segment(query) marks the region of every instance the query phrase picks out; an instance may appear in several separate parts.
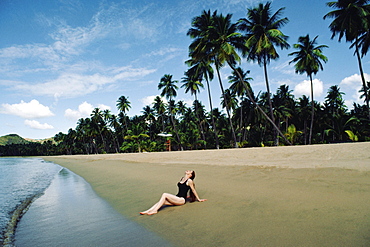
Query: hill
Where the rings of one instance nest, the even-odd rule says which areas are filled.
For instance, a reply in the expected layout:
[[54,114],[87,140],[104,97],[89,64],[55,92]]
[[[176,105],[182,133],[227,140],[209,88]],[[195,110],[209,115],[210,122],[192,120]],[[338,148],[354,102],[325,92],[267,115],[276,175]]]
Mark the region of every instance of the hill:
[[8,134],[10,135],[1,136],[0,139],[0,145],[18,144],[26,144],[30,142],[28,141],[16,134]]

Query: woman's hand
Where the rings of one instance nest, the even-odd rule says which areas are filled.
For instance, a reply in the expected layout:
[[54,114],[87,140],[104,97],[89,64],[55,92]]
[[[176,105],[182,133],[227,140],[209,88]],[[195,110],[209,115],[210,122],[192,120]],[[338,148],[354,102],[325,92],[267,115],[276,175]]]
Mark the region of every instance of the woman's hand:
[[208,200],[207,199],[198,199],[199,202],[203,202]]

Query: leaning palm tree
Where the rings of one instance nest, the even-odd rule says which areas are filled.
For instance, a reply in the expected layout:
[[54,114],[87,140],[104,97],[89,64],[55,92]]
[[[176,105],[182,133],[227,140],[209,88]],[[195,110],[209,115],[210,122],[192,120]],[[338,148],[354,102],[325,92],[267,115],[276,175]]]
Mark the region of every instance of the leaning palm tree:
[[[274,117],[269,83],[267,71],[267,66],[271,61],[280,58],[275,47],[276,46],[282,49],[287,49],[291,46],[287,42],[288,37],[281,32],[280,28],[289,22],[288,18],[279,19],[284,9],[285,8],[281,8],[273,14],[271,12],[271,2],[267,2],[264,6],[261,2],[258,7],[248,9],[247,18],[243,18],[239,20],[239,29],[245,33],[245,46],[244,55],[246,55],[247,59],[251,61],[255,61],[264,68],[265,81],[267,90],[270,112],[270,117],[274,122]],[[276,135],[275,144],[277,144],[278,139]]]
[[[332,8],[336,8],[336,10],[330,12],[324,16],[324,19],[328,18],[334,18],[329,27],[332,33],[332,38],[339,34],[339,42],[344,36],[347,42],[354,42],[349,48],[355,47],[355,53],[357,57],[360,72],[362,81],[362,85],[365,89],[366,83],[362,66],[360,51],[360,44],[363,48],[363,54],[367,52],[366,42],[360,40],[360,37],[369,31],[369,21],[370,9],[369,0],[340,0],[336,1],[328,2],[327,5]],[[366,102],[368,110],[368,115],[370,120],[369,96],[366,94]]]
[[[178,86],[175,84],[179,82],[176,80],[172,80],[172,75],[168,74],[166,74],[160,79],[160,83],[158,85],[158,90],[162,89],[161,95],[162,97],[166,97],[169,101],[169,103],[171,102],[173,98],[177,96],[177,92]],[[183,149],[179,135],[177,131],[176,126],[174,121],[173,112],[171,109],[171,104],[169,104],[169,110],[172,124],[173,124],[173,128],[178,140],[181,150],[183,150]]]
[[316,46],[316,42],[317,36],[311,41],[309,35],[304,36],[300,36],[298,40],[299,44],[294,44],[294,48],[298,50],[298,51],[290,53],[289,56],[296,56],[290,63],[295,62],[295,72],[301,74],[306,73],[310,79],[311,87],[311,119],[309,137],[309,145],[312,141],[312,134],[314,118],[314,102],[313,87],[313,83],[312,74],[316,74],[319,70],[323,70],[323,66],[321,61],[326,62],[328,61],[327,57],[322,54],[323,48],[329,47],[325,45],[320,45]]

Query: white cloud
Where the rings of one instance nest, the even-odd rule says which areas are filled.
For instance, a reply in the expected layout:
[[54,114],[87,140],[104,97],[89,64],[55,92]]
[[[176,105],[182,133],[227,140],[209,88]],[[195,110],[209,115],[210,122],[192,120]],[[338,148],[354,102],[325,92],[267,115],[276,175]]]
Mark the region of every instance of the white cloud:
[[41,104],[37,100],[33,99],[29,103],[22,101],[18,104],[2,104],[2,108],[1,113],[7,114],[14,115],[24,118],[38,118],[54,116],[54,115],[48,107]]
[[[142,102],[143,106],[152,105],[154,103],[154,99],[159,95],[151,95],[153,96],[148,96],[144,98],[143,97],[140,101]],[[164,98],[160,96],[163,102],[163,103],[167,103],[167,100]]]
[[[360,75],[358,74],[354,74],[352,75],[347,77],[342,80],[339,85],[340,89],[342,92],[346,92],[346,95],[350,98],[348,99],[347,100],[347,106],[353,105],[353,101],[354,102],[362,104],[364,102],[363,99],[360,99],[361,92],[360,94],[359,91],[362,87],[362,80]],[[365,80],[368,81],[370,80],[370,75],[365,73],[364,76],[365,76]]]
[[[298,96],[306,95],[306,96],[310,97],[311,93],[311,84],[310,80],[304,80],[295,86],[294,90],[294,94]],[[323,83],[322,81],[318,79],[314,79],[313,82],[313,88],[314,98],[320,97],[323,93]]]
[[[90,117],[91,114],[95,107],[92,104],[88,103],[86,101],[79,105],[77,110],[73,110],[69,108],[70,109],[65,110],[65,112],[64,116],[68,119],[74,121],[75,121],[81,118],[85,118]],[[110,110],[110,107],[102,104],[100,104],[96,107],[98,108],[102,111],[108,109],[106,110]]]
[[26,125],[32,128],[33,129],[43,129],[41,130],[50,129],[54,129],[54,127],[53,126],[46,123],[42,124],[39,122],[35,120],[26,120],[24,121],[25,125]]
[[279,63],[271,68],[273,69],[273,70],[283,74],[289,75],[293,75],[295,74],[295,70],[293,65],[288,63],[290,62],[288,61],[284,61],[286,62]]
[[[339,86],[344,86],[346,85],[351,86],[355,86],[359,85],[362,86],[362,80],[360,75],[359,74],[356,74],[352,75],[343,79],[340,83]],[[364,76],[365,76],[365,80],[368,81],[370,80],[370,75],[365,73]]]
[[143,98],[140,100],[143,104],[143,106],[152,105],[152,102],[153,104],[155,98],[158,96],[154,95],[151,95],[153,96],[148,96],[144,98]]
[[14,89],[27,92],[36,95],[44,95],[59,98],[72,98],[77,97],[95,92],[104,88],[108,85],[119,81],[136,80],[152,73],[156,71],[153,69],[135,68],[127,67],[114,68],[109,71],[104,71],[105,75],[98,73],[90,75],[86,75],[74,73],[64,73],[57,78],[52,80],[37,84],[19,83],[13,86]]

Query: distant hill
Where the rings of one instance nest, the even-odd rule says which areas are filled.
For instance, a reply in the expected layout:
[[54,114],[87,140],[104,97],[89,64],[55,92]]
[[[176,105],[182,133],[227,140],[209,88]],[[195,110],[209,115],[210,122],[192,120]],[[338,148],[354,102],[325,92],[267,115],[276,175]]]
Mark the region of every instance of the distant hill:
[[31,141],[28,141],[16,134],[8,134],[10,135],[1,136],[0,139],[0,145],[18,144],[26,144],[30,142]]

